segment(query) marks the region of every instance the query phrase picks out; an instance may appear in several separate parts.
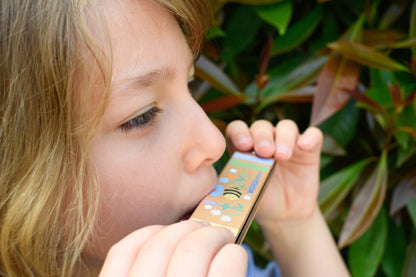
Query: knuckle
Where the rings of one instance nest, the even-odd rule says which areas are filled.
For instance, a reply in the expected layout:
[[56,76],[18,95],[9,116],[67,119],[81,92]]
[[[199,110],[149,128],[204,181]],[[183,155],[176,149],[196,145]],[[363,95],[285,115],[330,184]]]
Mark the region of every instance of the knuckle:
[[152,253],[154,252],[162,246],[160,245],[164,245],[161,242],[154,239],[152,239],[148,241],[141,247],[140,252],[143,256],[143,254],[146,255],[146,253]]

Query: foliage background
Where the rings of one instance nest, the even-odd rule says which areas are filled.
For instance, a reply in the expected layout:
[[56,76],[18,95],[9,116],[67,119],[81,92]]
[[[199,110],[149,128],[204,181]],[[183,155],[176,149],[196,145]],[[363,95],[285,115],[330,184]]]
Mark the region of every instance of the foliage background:
[[[216,19],[208,35],[203,53],[197,63],[196,74],[200,81],[193,94],[218,127],[223,130],[228,122],[235,119],[243,119],[249,124],[254,120],[262,118],[275,123],[284,118],[295,120],[302,130],[311,125],[318,126],[325,134],[321,166],[321,182],[319,203],[348,266],[353,276],[416,276],[416,97],[416,0],[335,0],[331,1],[281,0],[209,0]],[[245,241],[253,247],[260,265],[271,258],[257,225],[253,223]],[[219,170],[227,159],[226,154],[217,165]]]

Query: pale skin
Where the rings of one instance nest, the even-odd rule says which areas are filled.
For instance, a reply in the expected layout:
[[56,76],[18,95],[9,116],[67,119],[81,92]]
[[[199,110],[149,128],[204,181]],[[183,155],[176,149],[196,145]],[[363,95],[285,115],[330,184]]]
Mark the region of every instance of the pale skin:
[[[101,128],[94,137],[91,147],[92,163],[96,168],[100,183],[101,191],[100,217],[97,226],[97,236],[92,239],[83,256],[91,271],[100,270],[100,276],[245,276],[247,264],[247,254],[241,246],[233,244],[233,235],[226,229],[190,220],[182,220],[183,216],[193,209],[203,197],[216,187],[216,175],[212,164],[220,158],[225,148],[225,139],[193,99],[186,86],[194,73],[193,58],[184,36],[173,16],[162,7],[151,1],[144,0],[108,1],[104,0],[102,5],[112,46],[113,71],[112,90]],[[257,121],[249,126],[240,121],[231,122],[225,134],[229,150],[254,151],[261,157],[274,157],[278,162],[260,207],[256,218],[270,244],[284,276],[349,276],[317,205],[317,194],[319,182],[319,163],[322,135],[318,129],[310,128],[301,135],[293,121],[283,120],[275,126],[266,121]]]

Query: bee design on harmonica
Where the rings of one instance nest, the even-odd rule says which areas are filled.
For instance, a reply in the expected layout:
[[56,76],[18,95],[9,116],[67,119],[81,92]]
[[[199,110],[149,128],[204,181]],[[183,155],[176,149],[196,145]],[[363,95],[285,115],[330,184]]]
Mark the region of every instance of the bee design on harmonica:
[[236,187],[232,187],[230,188],[226,188],[223,193],[224,197],[230,200],[235,200],[240,198],[241,196],[241,191]]

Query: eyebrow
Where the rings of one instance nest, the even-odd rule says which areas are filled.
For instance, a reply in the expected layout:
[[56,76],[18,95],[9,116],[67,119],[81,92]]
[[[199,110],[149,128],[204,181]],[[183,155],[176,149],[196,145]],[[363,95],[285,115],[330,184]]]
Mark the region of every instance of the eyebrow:
[[153,70],[143,75],[135,77],[123,79],[122,83],[117,86],[117,94],[123,91],[128,91],[133,89],[137,89],[150,87],[156,84],[161,81],[173,78],[175,73],[174,69],[168,67],[164,67],[159,69]]
[[138,86],[143,87],[149,87],[160,81],[170,79],[174,76],[174,71],[171,67],[165,67],[160,69],[152,71],[144,75],[134,79]]
[[[176,72],[174,68],[170,67],[162,67],[151,71],[143,75],[131,78],[123,79],[122,84],[118,85],[116,90],[118,95],[121,92],[150,87],[161,81],[166,80],[173,78]],[[191,57],[188,67],[190,70],[194,66],[195,60]]]

